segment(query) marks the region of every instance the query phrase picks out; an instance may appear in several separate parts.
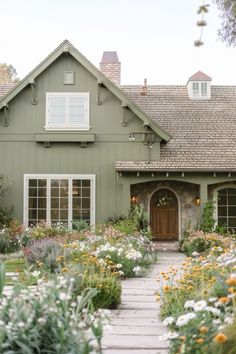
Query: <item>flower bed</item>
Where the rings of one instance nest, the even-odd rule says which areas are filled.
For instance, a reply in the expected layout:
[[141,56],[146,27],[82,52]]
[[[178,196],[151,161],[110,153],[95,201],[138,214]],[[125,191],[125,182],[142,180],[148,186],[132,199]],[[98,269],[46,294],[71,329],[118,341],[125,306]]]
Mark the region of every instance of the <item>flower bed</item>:
[[236,250],[233,246],[230,250],[224,250],[219,246],[215,246],[205,257],[199,255],[194,258],[187,258],[179,272],[173,269],[163,275],[161,286],[161,312],[164,319],[164,323],[170,327],[171,332],[165,337],[171,340],[170,353],[202,354],[215,353],[224,354],[235,353],[236,343],[235,333],[236,321],[235,315],[236,307],[236,275],[235,271],[236,267]]
[[107,324],[108,319],[108,315],[107,311],[102,310],[92,313],[89,312],[89,306],[92,299],[97,293],[97,289],[91,289],[85,292],[79,297],[74,297],[74,288],[75,280],[73,277],[67,278],[59,276],[55,279],[47,282],[39,281],[39,286],[35,288],[23,287],[14,287],[10,296],[3,295],[1,299],[0,316],[0,328],[1,332],[0,341],[0,353],[14,353],[18,354],[27,353],[50,353],[54,354],[72,353],[76,354],[101,353],[101,341],[103,330],[103,326]]

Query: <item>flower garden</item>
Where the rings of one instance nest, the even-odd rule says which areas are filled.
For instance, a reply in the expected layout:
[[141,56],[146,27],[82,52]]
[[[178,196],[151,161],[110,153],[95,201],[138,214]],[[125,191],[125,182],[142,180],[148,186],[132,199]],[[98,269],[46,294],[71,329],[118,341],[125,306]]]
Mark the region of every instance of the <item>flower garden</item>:
[[47,353],[63,354],[68,353],[75,354],[102,353],[101,342],[104,329],[109,323],[109,309],[117,308],[121,299],[121,278],[141,276],[157,257],[153,245],[146,233],[138,232],[134,222],[128,218],[113,224],[99,225],[92,230],[87,227],[82,231],[70,231],[61,225],[49,227],[43,223],[31,228],[26,228],[13,221],[0,231],[0,294],[1,298],[0,311],[0,352],[7,354],[16,353],[20,354]]
[[165,325],[169,326],[170,332],[166,335],[161,338],[170,341],[170,353],[201,354],[215,353],[216,354],[235,354],[236,352],[236,279],[236,256],[235,237],[231,235],[220,235],[216,233],[209,233],[201,231],[196,231],[191,233],[183,242],[182,249],[189,255],[178,270],[173,268],[169,272],[161,274],[161,290],[157,297],[161,302],[161,314]]

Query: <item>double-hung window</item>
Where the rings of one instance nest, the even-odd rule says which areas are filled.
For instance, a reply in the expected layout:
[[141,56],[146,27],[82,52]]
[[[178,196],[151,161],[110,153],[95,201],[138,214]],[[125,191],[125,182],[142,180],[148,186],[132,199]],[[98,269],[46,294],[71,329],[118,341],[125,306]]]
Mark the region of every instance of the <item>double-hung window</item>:
[[48,225],[60,223],[69,227],[72,228],[74,224],[82,220],[87,222],[89,224],[94,225],[95,221],[95,175],[35,175],[24,175],[24,222],[26,226],[35,225],[44,220]]
[[45,130],[89,130],[90,127],[89,122],[89,93],[73,92],[47,92],[46,95],[46,119]]

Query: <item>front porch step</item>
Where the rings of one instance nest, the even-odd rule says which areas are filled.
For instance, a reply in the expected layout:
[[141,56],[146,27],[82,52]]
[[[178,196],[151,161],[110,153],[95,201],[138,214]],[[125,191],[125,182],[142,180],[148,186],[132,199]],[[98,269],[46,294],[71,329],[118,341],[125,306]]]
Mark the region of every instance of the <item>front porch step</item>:
[[179,252],[180,250],[180,245],[179,241],[154,241],[155,246],[157,251],[162,252]]

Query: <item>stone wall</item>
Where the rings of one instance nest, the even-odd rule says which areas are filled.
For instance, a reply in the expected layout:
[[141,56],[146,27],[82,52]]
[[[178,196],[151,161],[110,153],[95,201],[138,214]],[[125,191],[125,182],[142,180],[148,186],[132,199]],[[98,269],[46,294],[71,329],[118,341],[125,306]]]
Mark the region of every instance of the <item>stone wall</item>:
[[138,203],[143,203],[144,207],[147,212],[149,211],[149,203],[152,195],[157,189],[162,188],[170,188],[178,196],[180,204],[180,223],[181,237],[185,228],[190,222],[192,226],[195,226],[199,218],[200,212],[200,206],[197,206],[195,202],[197,197],[199,197],[199,185],[194,184],[190,183],[175,181],[154,181],[148,182],[135,184],[131,185],[131,196],[136,196],[138,199]]

